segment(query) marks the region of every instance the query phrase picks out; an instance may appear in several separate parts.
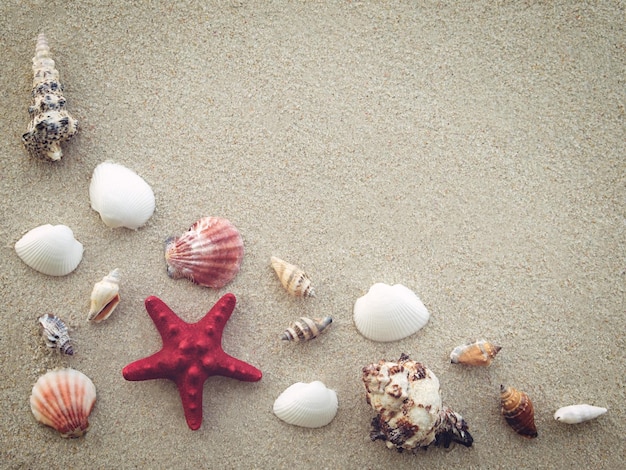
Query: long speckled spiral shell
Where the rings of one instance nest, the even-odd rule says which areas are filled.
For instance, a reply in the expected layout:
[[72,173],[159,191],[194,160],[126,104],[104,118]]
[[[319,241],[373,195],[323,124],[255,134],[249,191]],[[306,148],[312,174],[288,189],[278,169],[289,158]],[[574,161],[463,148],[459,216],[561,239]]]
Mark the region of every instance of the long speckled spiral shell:
[[171,237],[166,242],[165,257],[167,265],[167,273],[172,279],[186,278],[200,285],[215,288],[220,288],[232,281],[239,271],[244,253],[243,240],[238,230],[228,219],[216,217],[203,217],[194,223],[188,230],[179,237]]
[[31,119],[27,131],[22,137],[23,144],[32,156],[49,161],[59,161],[62,157],[61,143],[68,140],[75,135],[78,129],[78,121],[71,116],[65,109],[66,101],[62,93],[63,88],[59,80],[59,73],[55,67],[45,35],[41,33],[37,39],[36,50],[32,65],[34,77],[32,93],[33,103],[29,108],[29,112]]
[[51,371],[40,377],[33,387],[30,402],[32,413],[38,421],[57,430],[65,438],[75,438],[83,436],[89,428],[88,418],[94,406],[96,398],[96,390],[92,381],[85,374],[70,368]]
[[89,321],[99,322],[107,319],[113,312],[120,302],[119,287],[121,276],[119,269],[114,269],[99,282],[94,285],[91,295],[90,304],[90,310],[88,316]]
[[501,411],[507,423],[519,434],[528,438],[536,438],[538,435],[534,420],[534,408],[532,403],[527,394],[514,388],[501,385],[500,391],[501,405]]
[[275,271],[281,283],[288,293],[300,297],[307,297],[314,296],[314,290],[311,284],[311,281],[306,273],[302,269],[295,265],[286,262],[274,256],[271,259],[271,266]]
[[484,340],[480,340],[473,343],[458,346],[451,352],[450,357],[451,363],[455,363],[476,366],[488,366],[492,361],[501,349],[501,347],[493,344]]
[[42,335],[48,347],[54,349],[58,349],[62,354],[73,355],[74,353],[73,347],[70,340],[69,331],[65,323],[58,317],[49,313],[42,316],[38,320],[42,328]]
[[292,341],[297,342],[310,340],[315,338],[321,334],[332,322],[332,317],[328,316],[328,317],[311,319],[306,317],[301,317],[299,321],[292,322],[289,327],[285,330],[281,336],[282,340]]

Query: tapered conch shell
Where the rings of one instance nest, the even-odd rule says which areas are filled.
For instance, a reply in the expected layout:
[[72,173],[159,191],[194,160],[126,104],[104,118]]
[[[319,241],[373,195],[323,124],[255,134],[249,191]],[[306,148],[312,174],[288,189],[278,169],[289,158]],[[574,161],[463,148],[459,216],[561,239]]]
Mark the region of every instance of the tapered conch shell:
[[63,88],[59,80],[59,73],[55,67],[45,35],[41,33],[37,39],[36,50],[32,66],[34,75],[32,92],[33,104],[28,108],[31,119],[27,131],[22,137],[23,143],[30,154],[38,158],[51,161],[59,161],[62,157],[61,143],[68,140],[75,135],[78,129],[78,121],[71,116],[65,109],[66,101],[62,94]]
[[120,301],[119,288],[119,284],[121,277],[119,269],[114,269],[99,282],[95,284],[91,294],[91,298],[90,309],[88,317],[88,321],[93,321],[97,323],[108,318],[116,308]]
[[311,285],[311,281],[306,273],[302,269],[295,265],[286,262],[274,256],[271,259],[271,266],[275,271],[281,283],[287,292],[295,296],[304,297],[314,296],[314,290]]
[[65,369],[53,370],[40,377],[33,387],[30,402],[32,413],[38,421],[57,430],[65,438],[75,438],[83,436],[89,428],[88,418],[94,406],[96,398],[96,390],[92,381],[85,374],[70,368]]
[[538,435],[534,420],[534,408],[532,403],[527,394],[514,388],[501,385],[500,391],[501,403],[501,411],[506,421],[516,432],[524,437],[531,438],[537,437]]
[[577,424],[594,419],[606,413],[608,408],[599,407],[586,404],[578,404],[562,407],[557,410],[554,415],[554,420],[568,424]]
[[310,383],[305,383],[299,382],[292,385],[285,390],[275,401],[273,407],[273,411],[276,416],[287,423],[298,426],[310,428],[317,428],[322,427],[330,423],[336,415],[338,407],[338,401],[335,391],[328,389],[321,381],[315,381]]
[[57,316],[50,314],[45,314],[38,319],[42,329],[42,335],[48,347],[52,349],[57,349],[63,354],[72,356],[74,352],[71,342],[68,329],[65,323]]
[[476,366],[488,366],[492,361],[501,349],[502,348],[484,340],[480,340],[473,343],[458,346],[451,352],[450,357],[451,363],[455,363]]
[[328,316],[324,318],[318,318],[312,319],[304,317],[301,317],[299,321],[292,322],[289,327],[285,330],[281,336],[282,340],[298,342],[310,340],[315,338],[321,334],[332,322],[332,317]]

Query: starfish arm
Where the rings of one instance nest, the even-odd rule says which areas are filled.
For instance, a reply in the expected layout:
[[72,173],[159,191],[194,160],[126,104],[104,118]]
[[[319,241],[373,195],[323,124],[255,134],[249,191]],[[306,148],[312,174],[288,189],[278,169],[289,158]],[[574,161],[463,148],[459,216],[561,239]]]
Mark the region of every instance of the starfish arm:
[[233,357],[223,352],[223,355],[213,367],[213,373],[210,375],[218,375],[233,378],[241,381],[254,382],[261,380],[262,376],[262,372],[255,367],[243,361]]
[[217,344],[221,344],[222,333],[226,325],[234,310],[236,302],[236,298],[233,293],[228,293],[223,296],[217,302],[197,324],[199,328],[205,331],[210,337],[214,338]]
[[207,378],[207,374],[198,366],[191,366],[176,382],[184,411],[186,422],[191,430],[196,430],[200,428],[202,421],[203,411],[202,407],[203,393],[203,385]]
[[175,314],[162,300],[155,296],[150,296],[145,299],[145,307],[148,313],[162,338],[164,345],[168,337],[177,336],[186,323]]
[[166,361],[162,350],[148,357],[132,362],[123,368],[122,373],[124,378],[129,381],[139,381],[163,378],[170,378],[169,371],[170,367],[166,367]]

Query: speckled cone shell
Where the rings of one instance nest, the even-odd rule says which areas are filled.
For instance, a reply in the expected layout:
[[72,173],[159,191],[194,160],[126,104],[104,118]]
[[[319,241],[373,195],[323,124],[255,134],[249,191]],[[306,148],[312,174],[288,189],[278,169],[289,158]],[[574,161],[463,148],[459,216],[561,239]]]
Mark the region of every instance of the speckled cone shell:
[[22,137],[23,144],[30,154],[38,158],[50,161],[59,161],[62,157],[61,143],[68,140],[75,135],[78,129],[78,122],[65,109],[66,101],[62,93],[63,88],[59,80],[59,74],[55,67],[55,63],[51,56],[45,34],[40,34],[37,39],[36,50],[32,65],[34,77],[32,93],[33,105],[28,108],[31,119],[27,131]]
[[274,256],[271,259],[271,265],[284,288],[292,295],[299,297],[309,297],[314,296],[314,290],[311,284],[311,281],[306,273],[302,269],[295,265],[286,262]]
[[457,346],[451,353],[450,357],[451,363],[455,363],[476,366],[486,366],[490,365],[493,359],[502,348],[484,340],[480,340],[473,343]]
[[507,423],[519,434],[528,438],[536,438],[538,435],[534,420],[534,408],[532,403],[527,394],[511,387],[506,387],[502,384],[500,389],[501,407],[501,411]]
[[116,308],[120,301],[119,286],[121,275],[118,269],[114,269],[99,282],[94,285],[91,295],[90,302],[90,310],[88,316],[88,320],[98,323],[108,318]]
[[31,410],[38,421],[57,430],[65,438],[74,438],[83,436],[89,428],[88,418],[94,406],[96,398],[96,390],[92,381],[85,374],[70,368],[51,371],[40,377],[33,387],[30,399]]
[[232,281],[239,271],[244,252],[242,238],[239,232],[229,220],[217,217],[205,217],[195,222],[181,237],[168,239],[166,243],[165,257],[167,265],[167,273],[172,279],[186,278],[200,285],[215,288],[220,288]]

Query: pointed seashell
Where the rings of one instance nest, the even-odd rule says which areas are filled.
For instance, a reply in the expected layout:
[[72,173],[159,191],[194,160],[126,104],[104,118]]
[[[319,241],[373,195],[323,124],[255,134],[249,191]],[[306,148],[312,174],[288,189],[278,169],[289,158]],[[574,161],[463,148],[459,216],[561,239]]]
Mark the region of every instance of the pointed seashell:
[[275,401],[273,407],[273,411],[276,416],[289,424],[310,428],[317,428],[322,427],[330,423],[337,413],[338,403],[337,397],[335,391],[328,389],[321,381],[316,381],[309,383],[305,383],[299,382],[292,385],[285,390]]
[[59,74],[55,67],[55,63],[51,56],[45,34],[40,34],[37,39],[36,50],[32,67],[34,76],[32,93],[33,103],[29,108],[29,112],[31,119],[27,131],[22,137],[23,144],[32,156],[50,161],[59,161],[62,156],[61,143],[68,140],[75,135],[78,129],[78,122],[65,109],[66,101],[62,93],[63,88],[59,80]]
[[88,320],[93,321],[97,323],[108,318],[116,308],[120,301],[119,288],[119,284],[121,277],[120,273],[118,269],[114,269],[99,282],[95,284],[91,294],[90,311],[89,310]]
[[284,288],[292,295],[305,297],[314,296],[314,290],[308,276],[302,269],[295,265],[286,262],[274,256],[271,259],[271,264]]
[[153,191],[146,181],[132,170],[122,165],[110,162],[103,162],[94,169],[89,189],[91,208],[98,212],[104,224],[112,228],[123,227],[131,229],[136,229],[144,225],[154,213],[155,207],[155,199]]
[[63,224],[54,226],[47,224],[35,228],[26,233],[15,245],[15,250],[19,257],[30,267],[44,274],[55,276],[62,276],[71,273],[78,265],[82,259],[83,251],[83,245],[75,239],[72,230]]
[[167,273],[172,279],[186,278],[202,286],[220,288],[229,283],[238,274],[243,257],[243,241],[239,232],[229,220],[217,217],[204,217],[195,222],[182,236],[169,238],[166,242],[165,257],[167,265]]
[[607,412],[606,408],[594,406],[586,404],[579,404],[577,405],[571,405],[560,408],[555,412],[554,417],[555,420],[568,424],[576,424],[597,418]]
[[502,384],[500,389],[501,407],[501,411],[508,424],[519,434],[528,438],[534,438],[538,435],[534,420],[534,408],[532,403],[527,394],[511,387],[506,387]]
[[473,343],[458,346],[450,353],[450,359],[452,363],[456,363],[475,366],[489,366],[492,360],[502,348],[484,340],[480,340]]
[[38,319],[42,327],[42,335],[46,343],[49,348],[57,349],[62,353],[68,355],[73,355],[74,353],[70,340],[68,328],[60,318],[51,314],[45,314]]
[[393,286],[381,283],[376,283],[369,290],[367,294],[357,299],[354,306],[354,322],[359,332],[367,338],[374,341],[385,342],[396,341],[414,334],[428,322],[430,314],[424,305],[414,292],[399,283]]
[[33,387],[30,399],[31,410],[38,421],[59,431],[64,438],[75,438],[83,436],[89,428],[88,418],[94,406],[96,398],[96,390],[92,381],[85,374],[70,368],[51,371],[40,377]]
[[304,317],[301,317],[299,321],[292,322],[282,335],[281,338],[283,340],[299,342],[313,339],[320,335],[332,322],[332,317],[328,316],[324,318],[318,318],[312,319]]

